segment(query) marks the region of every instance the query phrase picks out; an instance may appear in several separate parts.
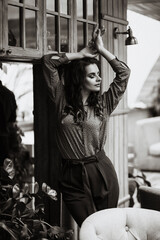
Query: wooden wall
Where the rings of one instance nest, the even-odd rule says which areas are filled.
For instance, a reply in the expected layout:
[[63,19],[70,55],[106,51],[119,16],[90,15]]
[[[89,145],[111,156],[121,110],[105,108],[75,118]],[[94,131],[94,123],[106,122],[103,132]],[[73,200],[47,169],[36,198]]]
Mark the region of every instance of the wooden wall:
[[[115,167],[118,177],[120,185],[120,193],[119,206],[126,206],[129,198],[128,191],[128,170],[127,147],[127,102],[127,97],[125,92],[124,98],[120,102],[118,106],[111,116],[109,124],[109,128],[108,137],[105,148],[106,152],[112,161]],[[119,35],[117,39],[114,39],[113,34],[113,28],[118,27],[120,31],[126,31],[126,25],[128,24],[126,20],[127,4],[127,0],[118,0],[120,1],[112,0],[103,0],[101,7],[101,25],[104,25],[107,30],[106,36],[104,40],[105,47],[121,60],[127,63],[127,48],[125,45],[125,41],[126,35]],[[109,65],[105,65],[104,59],[102,59],[102,76],[106,80],[103,85],[103,89],[107,89],[112,81],[114,77],[113,71]]]

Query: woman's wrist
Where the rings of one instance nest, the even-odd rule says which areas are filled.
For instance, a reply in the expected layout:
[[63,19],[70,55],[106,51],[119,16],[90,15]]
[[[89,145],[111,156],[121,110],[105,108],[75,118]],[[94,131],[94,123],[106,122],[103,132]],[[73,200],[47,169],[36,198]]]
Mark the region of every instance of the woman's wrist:
[[78,53],[66,53],[66,55],[68,59],[68,60],[73,61],[71,60],[82,59],[83,58],[83,54],[80,52],[76,52]]
[[103,54],[106,49],[105,50],[104,46],[101,46],[97,47],[97,51],[101,56]]
[[114,55],[110,52],[103,46],[101,46],[98,50],[97,48],[98,53],[105,58],[108,62],[116,58],[115,55]]

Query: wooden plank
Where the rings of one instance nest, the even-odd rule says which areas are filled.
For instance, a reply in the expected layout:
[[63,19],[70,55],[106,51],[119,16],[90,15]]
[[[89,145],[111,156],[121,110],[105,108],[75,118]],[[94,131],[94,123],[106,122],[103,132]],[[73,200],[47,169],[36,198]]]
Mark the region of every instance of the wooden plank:
[[123,120],[124,116],[123,115],[119,115],[118,119],[119,123],[119,130],[118,128],[119,132],[119,173],[120,171],[119,178],[120,186],[122,186],[124,187],[121,187],[121,191],[120,196],[125,196],[125,192],[124,179],[125,178],[124,173],[124,167],[125,169],[124,160],[125,156],[124,151],[125,153],[124,145],[123,143],[125,138],[124,131],[124,127]]
[[[114,159],[114,166],[116,170],[118,177],[118,181],[120,181],[119,163],[119,128],[118,117],[114,117],[113,120],[113,125],[114,123],[113,130],[114,137],[113,139],[113,143]],[[120,193],[121,195],[121,191],[120,189]],[[121,185],[120,188],[122,187]]]
[[[113,9],[112,11],[113,13],[111,14],[115,17],[119,18],[119,3],[118,5],[117,0],[112,0],[112,5],[113,3],[112,8]],[[119,0],[119,1],[120,1],[121,0]]]
[[123,3],[122,5],[123,1],[124,0],[119,0],[118,3],[118,10],[119,8],[118,14],[118,18],[124,19],[122,18],[124,18],[123,13]]
[[124,194],[128,194],[128,126],[127,128],[128,124],[127,117],[129,116],[125,115],[123,119],[124,123],[124,137],[125,135],[124,142],[124,151],[125,149],[124,156],[124,181],[123,179],[124,190],[125,190]]
[[[2,0],[1,2],[0,0],[0,12],[1,10],[0,19],[0,52],[2,49],[3,48],[2,41],[3,31],[2,24],[3,16],[2,18],[3,12]],[[1,51],[0,56],[1,55],[3,55]]]
[[108,10],[107,14],[111,16],[113,16],[113,1],[112,0],[108,0],[108,6],[107,10]]
[[[36,180],[40,185],[45,182],[58,192],[58,199],[60,198],[59,193],[58,181],[60,164],[60,160],[58,152],[56,147],[55,140],[55,134],[54,136],[55,128],[55,121],[53,108],[53,104],[48,97],[47,89],[43,77],[42,66],[39,64],[34,66],[33,70],[34,74],[34,120],[35,142],[35,176]],[[48,201],[45,206],[46,208],[47,218],[50,223],[59,225],[60,221],[60,200],[50,204]]]
[[107,14],[108,12],[108,2],[109,0],[104,1],[106,0],[100,0],[100,13],[103,14]]
[[[128,0],[124,0],[122,1],[123,7],[123,19],[127,20],[127,12],[128,4]],[[128,25],[128,24],[127,23],[127,25]]]
[[2,13],[2,33],[3,31],[2,42],[3,48],[5,48],[5,50],[8,50],[8,10],[7,1],[3,1],[3,3],[2,8],[3,6]]
[[128,0],[128,4],[135,4],[144,3],[142,4],[151,3],[159,3],[159,0]]
[[108,21],[115,23],[124,25],[128,25],[128,21],[127,21],[124,19],[122,19],[111,16],[104,14],[100,16],[102,17],[101,18]]

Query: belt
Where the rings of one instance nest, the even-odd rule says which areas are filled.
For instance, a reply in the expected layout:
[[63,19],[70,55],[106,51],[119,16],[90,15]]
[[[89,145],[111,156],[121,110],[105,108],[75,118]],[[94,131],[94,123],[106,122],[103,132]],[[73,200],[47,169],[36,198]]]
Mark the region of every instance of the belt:
[[89,179],[86,167],[87,164],[92,164],[90,163],[98,162],[100,157],[104,155],[105,154],[104,150],[101,150],[101,151],[94,155],[80,159],[63,159],[63,162],[65,166],[71,166],[80,165],[82,169],[82,178],[84,189],[86,193],[90,199],[94,213],[95,212],[97,211],[94,203],[93,200],[90,186]]

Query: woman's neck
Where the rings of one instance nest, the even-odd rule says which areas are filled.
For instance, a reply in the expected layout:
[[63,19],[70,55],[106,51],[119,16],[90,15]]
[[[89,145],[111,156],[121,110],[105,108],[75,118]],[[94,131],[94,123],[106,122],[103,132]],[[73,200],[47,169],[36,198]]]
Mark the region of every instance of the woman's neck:
[[83,89],[81,90],[82,98],[83,105],[86,105],[88,97],[89,97],[90,93],[90,91]]

